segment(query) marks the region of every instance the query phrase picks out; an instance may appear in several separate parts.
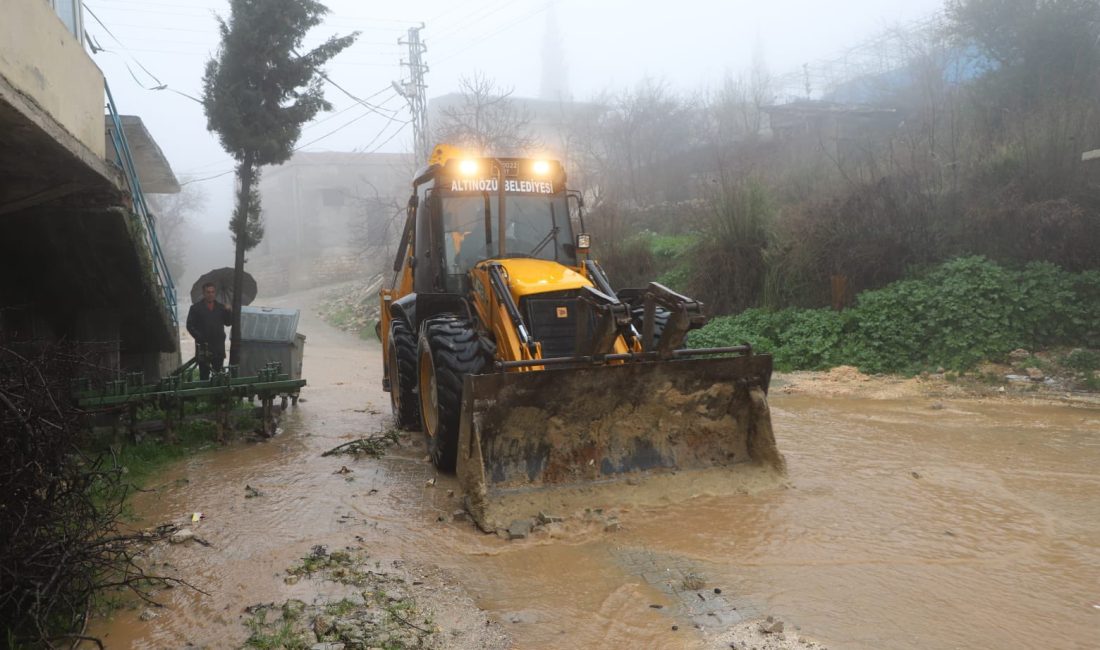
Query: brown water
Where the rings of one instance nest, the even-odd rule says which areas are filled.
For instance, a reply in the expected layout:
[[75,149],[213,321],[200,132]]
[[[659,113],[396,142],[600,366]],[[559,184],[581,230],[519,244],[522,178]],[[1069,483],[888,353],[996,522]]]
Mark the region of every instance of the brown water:
[[[436,521],[454,509],[451,476],[426,485],[434,475],[417,440],[380,460],[320,457],[320,453],[350,439],[376,433],[386,425],[389,402],[379,388],[380,347],[332,330],[303,312],[302,330],[307,334],[304,402],[283,420],[283,433],[265,444],[239,444],[197,456],[163,474],[162,488],[134,499],[142,520],[151,524],[201,511],[207,516],[195,530],[214,547],[174,546],[155,551],[156,561],[208,592],[208,596],[178,588],[159,595],[170,606],[151,622],[140,622],[137,611],[123,610],[92,628],[112,648],[237,647],[247,637],[239,616],[247,604],[318,596],[316,584],[284,585],[281,572],[317,543],[337,548],[360,539],[382,563],[397,559],[438,564],[461,582],[487,614],[505,623],[518,648],[715,647],[714,634],[739,618],[772,613],[833,648],[1098,648],[1100,639],[1100,409],[1008,402],[948,401],[937,411],[922,397],[891,401],[793,396],[774,391],[771,402],[776,434],[789,465],[789,486],[744,494],[699,496],[669,505],[621,507],[618,531],[605,532],[602,522],[573,521],[527,540],[509,542],[477,532],[471,524]],[[685,575],[701,576],[707,591],[699,593],[680,589]],[[245,484],[259,489],[264,496],[245,499]],[[348,476],[333,473],[343,464],[354,471]]]

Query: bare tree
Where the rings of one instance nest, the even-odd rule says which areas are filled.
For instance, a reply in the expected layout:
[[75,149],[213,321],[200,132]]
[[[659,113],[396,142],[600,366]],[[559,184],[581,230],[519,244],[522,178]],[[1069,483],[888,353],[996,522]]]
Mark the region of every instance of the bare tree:
[[680,156],[697,145],[695,105],[691,102],[674,94],[666,83],[646,79],[633,90],[596,99],[591,110],[579,112],[571,125],[570,141],[576,167],[582,170],[588,187],[604,201],[624,201],[633,206],[641,206],[665,200],[684,186],[682,172],[686,161]]
[[529,111],[517,105],[510,99],[514,89],[498,87],[495,82],[481,73],[476,73],[471,77],[460,78],[460,90],[461,100],[458,105],[443,108],[434,132],[435,140],[467,148],[483,155],[502,155],[522,153],[537,148],[539,143],[530,130],[531,117]]
[[368,277],[372,277],[378,273],[384,273],[390,268],[406,215],[405,203],[400,197],[383,195],[375,185],[365,178],[360,179],[365,191],[357,195],[356,200],[358,218],[353,221],[351,227],[351,243],[355,251],[365,260]]
[[717,137],[719,146],[729,147],[739,142],[756,142],[764,136],[766,126],[765,107],[774,103],[776,94],[773,79],[766,65],[762,53],[758,50],[754,55],[752,66],[748,73],[737,76],[727,73],[720,88],[707,98],[705,105],[710,136]]
[[155,216],[158,238],[168,266],[173,278],[178,282],[186,269],[187,244],[193,233],[191,217],[201,212],[206,206],[207,196],[199,186],[184,184],[180,192],[175,194],[153,194],[146,196]]

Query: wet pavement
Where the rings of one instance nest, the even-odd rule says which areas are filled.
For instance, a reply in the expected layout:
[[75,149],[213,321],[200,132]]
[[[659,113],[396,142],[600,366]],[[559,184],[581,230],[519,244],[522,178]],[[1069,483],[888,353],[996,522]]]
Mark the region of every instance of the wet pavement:
[[[518,648],[715,647],[721,631],[740,620],[774,614],[831,648],[962,648],[995,647],[1090,648],[1100,641],[1100,409],[1010,401],[945,400],[934,410],[926,398],[875,400],[772,393],[775,436],[789,464],[788,486],[749,494],[718,495],[707,491],[681,502],[616,509],[616,526],[578,520],[511,542],[479,532],[469,522],[453,520],[455,480],[431,470],[417,433],[381,460],[320,456],[325,450],[389,427],[388,396],[380,390],[381,346],[334,330],[303,309],[300,330],[306,334],[304,400],[283,418],[281,434],[266,443],[238,443],[198,455],[164,472],[154,491],[133,499],[140,523],[152,525],[202,511],[206,517],[195,530],[213,546],[181,545],[156,550],[157,569],[175,572],[207,593],[178,588],[157,595],[167,606],[151,621],[139,621],[140,610],[122,609],[91,627],[112,648],[238,647],[247,636],[240,614],[247,604],[324,596],[315,583],[284,584],[284,570],[316,545],[363,544],[380,565],[399,560],[439,566],[461,584],[488,616],[504,623]],[[281,304],[304,307],[315,297],[303,294]],[[593,508],[616,507],[593,496]],[[262,494],[246,499],[246,485]]]

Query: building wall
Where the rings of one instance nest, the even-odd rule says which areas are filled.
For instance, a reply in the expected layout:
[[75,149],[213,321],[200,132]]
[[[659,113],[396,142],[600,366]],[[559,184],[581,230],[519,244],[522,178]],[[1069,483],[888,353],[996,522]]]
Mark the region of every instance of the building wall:
[[392,218],[396,206],[403,206],[408,197],[413,164],[410,156],[402,154],[367,154],[332,152],[306,152],[297,154],[284,165],[265,169],[260,184],[265,234],[260,244],[249,256],[248,269],[257,281],[261,295],[271,295],[353,278],[370,271],[376,260],[366,259],[366,251],[372,248],[371,239],[387,237],[387,229],[375,227]]
[[105,156],[104,129],[104,77],[78,41],[47,2],[40,0],[0,0],[0,73],[14,89],[33,100],[59,124],[101,159]]

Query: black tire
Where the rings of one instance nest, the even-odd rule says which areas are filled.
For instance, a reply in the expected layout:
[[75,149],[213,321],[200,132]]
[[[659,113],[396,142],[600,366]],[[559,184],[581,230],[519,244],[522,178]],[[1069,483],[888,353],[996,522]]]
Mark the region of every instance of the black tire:
[[488,360],[475,329],[468,320],[456,318],[440,318],[427,321],[422,325],[418,345],[418,389],[422,423],[429,455],[435,467],[442,471],[453,471],[456,463],[462,399],[463,380],[466,375],[479,374],[486,368]]
[[[666,309],[656,308],[654,315],[653,340],[646,346],[646,350],[655,348],[662,335],[671,314]],[[632,319],[639,336],[643,336],[644,314],[644,308],[637,308],[632,311]]]
[[417,379],[417,365],[416,340],[408,324],[400,319],[395,319],[390,322],[389,340],[387,357],[391,407],[396,425],[401,429],[415,430],[420,427],[419,406],[416,393]]

